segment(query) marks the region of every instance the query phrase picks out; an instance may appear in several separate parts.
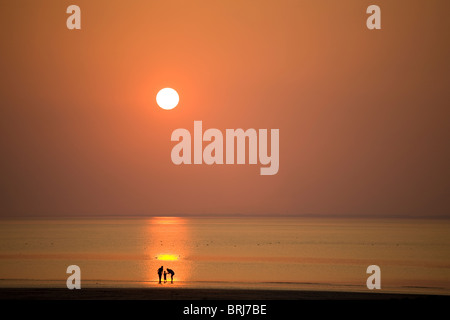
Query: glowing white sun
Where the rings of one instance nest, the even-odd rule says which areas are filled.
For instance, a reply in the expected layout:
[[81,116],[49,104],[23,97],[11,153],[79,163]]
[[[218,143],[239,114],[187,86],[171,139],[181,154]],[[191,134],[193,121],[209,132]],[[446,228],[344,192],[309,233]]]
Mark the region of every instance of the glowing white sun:
[[156,97],[157,104],[162,108],[166,110],[169,110],[175,108],[178,104],[179,100],[179,96],[177,92],[173,89],[171,88],[164,88],[159,91]]

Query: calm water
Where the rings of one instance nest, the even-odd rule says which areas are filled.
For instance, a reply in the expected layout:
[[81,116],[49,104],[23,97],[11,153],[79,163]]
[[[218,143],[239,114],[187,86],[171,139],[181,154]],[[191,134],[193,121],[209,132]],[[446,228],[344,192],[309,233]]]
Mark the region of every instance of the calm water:
[[[366,267],[373,264],[380,265],[382,292],[398,292],[450,294],[450,220],[385,220],[302,218],[168,218],[116,219],[4,220],[0,222],[0,287],[29,287],[34,286],[65,287],[67,266],[74,264],[81,267],[82,287],[165,287],[173,286],[196,287],[290,289],[357,291],[366,291]],[[157,285],[157,270],[161,265],[175,270],[174,284]]]

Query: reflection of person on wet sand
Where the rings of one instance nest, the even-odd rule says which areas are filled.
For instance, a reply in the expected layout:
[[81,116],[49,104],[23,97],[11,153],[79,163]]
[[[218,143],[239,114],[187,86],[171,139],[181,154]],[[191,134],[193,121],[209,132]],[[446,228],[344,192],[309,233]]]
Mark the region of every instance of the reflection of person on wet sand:
[[161,266],[158,270],[157,272],[159,277],[159,284],[161,284],[161,279],[163,271],[163,266]]
[[171,282],[173,285],[173,278],[175,273],[174,272],[172,269],[167,268],[167,272],[171,275]]
[[167,276],[167,272],[165,270],[164,272],[164,283],[166,283]]

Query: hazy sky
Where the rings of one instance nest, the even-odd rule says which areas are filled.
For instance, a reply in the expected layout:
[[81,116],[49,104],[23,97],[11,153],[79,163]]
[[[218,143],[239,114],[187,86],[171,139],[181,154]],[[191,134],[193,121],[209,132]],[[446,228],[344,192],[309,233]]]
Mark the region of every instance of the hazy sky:
[[[360,1],[300,1],[205,0],[201,1],[102,1],[26,1],[6,0],[0,2],[0,101],[1,199],[0,216],[46,216],[222,214],[287,214],[381,216],[450,216],[450,89],[449,1]],[[187,128],[193,133],[193,120],[202,120],[204,128],[280,129],[280,166],[278,174],[264,177],[259,174],[260,165],[174,165],[171,160],[171,132],[178,128]],[[155,101],[156,92],[165,87],[177,89],[181,103],[171,111],[160,110]],[[381,6],[382,30],[369,31],[366,27],[366,9],[371,3]],[[81,7],[81,30],[67,30],[66,7],[75,3]]]

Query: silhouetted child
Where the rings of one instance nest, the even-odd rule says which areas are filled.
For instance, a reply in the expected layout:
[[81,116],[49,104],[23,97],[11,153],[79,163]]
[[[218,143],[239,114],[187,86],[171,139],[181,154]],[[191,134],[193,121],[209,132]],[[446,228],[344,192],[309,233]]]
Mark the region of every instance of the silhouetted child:
[[165,270],[164,273],[164,283],[166,283],[167,272]]

